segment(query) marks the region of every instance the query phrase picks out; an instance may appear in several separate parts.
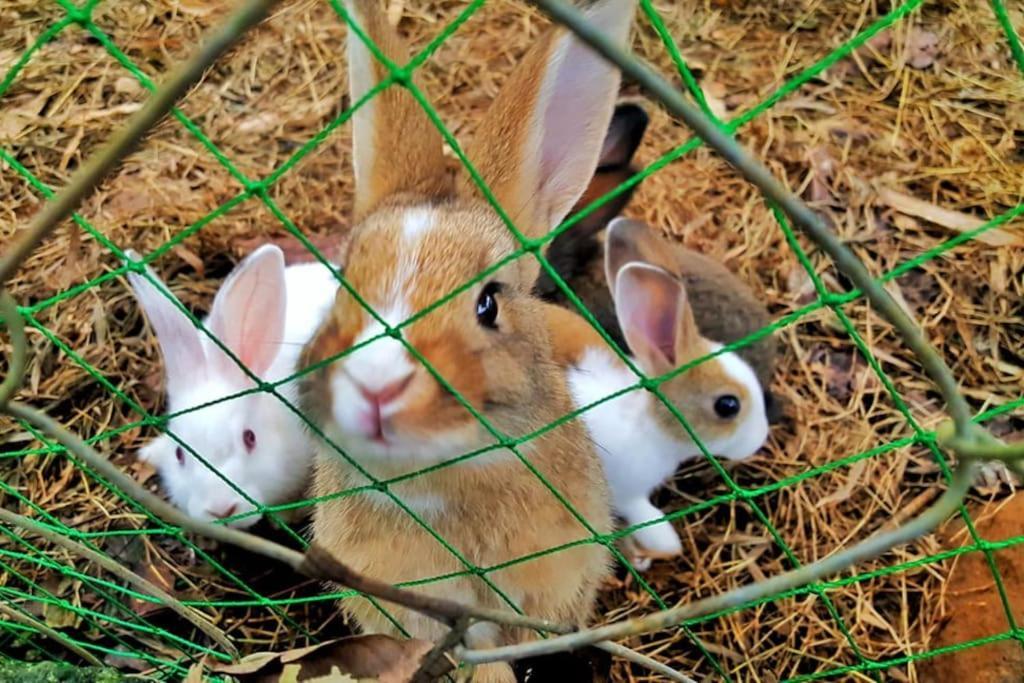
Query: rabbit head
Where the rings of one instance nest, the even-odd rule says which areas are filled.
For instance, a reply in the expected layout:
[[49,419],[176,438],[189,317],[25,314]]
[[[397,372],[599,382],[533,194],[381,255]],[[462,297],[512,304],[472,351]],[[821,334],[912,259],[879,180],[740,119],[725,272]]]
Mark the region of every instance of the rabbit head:
[[[305,364],[345,354],[312,375],[304,388],[304,406],[337,444],[379,464],[411,459],[421,465],[494,443],[495,439],[445,386],[446,382],[497,429],[510,434],[523,433],[555,417],[547,409],[554,396],[564,395],[564,383],[552,362],[541,304],[530,294],[540,268],[531,254],[503,263],[521,245],[469,178],[455,179],[446,168],[440,134],[407,88],[389,86],[354,113],[354,155],[357,221],[345,261],[347,282],[376,314],[371,314],[350,292],[340,292],[333,310],[306,351]],[[540,38],[508,80],[479,125],[467,155],[501,207],[528,240],[539,237],[558,225],[583,193],[594,173],[611,117],[619,81],[618,71],[567,31],[555,28]],[[367,0],[346,3],[349,13],[391,61],[405,65],[409,54],[380,11]],[[351,35],[348,45],[352,102],[356,102],[388,75],[360,38]],[[596,26],[625,44],[635,3],[607,0],[593,4],[586,12]],[[459,293],[400,329],[401,338],[417,352],[413,354],[390,330],[455,291]],[[420,354],[445,381],[441,383],[416,356]],[[467,287],[462,286],[486,270],[488,276]]]
[[[256,390],[257,384],[232,358],[194,326],[181,305],[150,268],[145,274],[131,273],[127,277],[157,336],[165,364],[167,411],[172,415],[165,432],[140,449],[139,457],[155,466],[172,503],[194,518],[203,520],[222,519],[254,511],[256,504],[276,504],[296,495],[308,475],[302,459],[288,456],[299,448],[294,440],[297,418],[276,396]],[[283,347],[286,300],[283,254],[277,247],[268,246],[258,249],[236,267],[217,293],[205,326],[256,378],[270,379]],[[247,527],[259,520],[255,514],[232,521],[232,526]]]
[[[655,263],[657,250],[645,253],[644,224],[616,220],[609,226],[606,247],[606,277],[613,294],[617,317],[625,338],[640,368],[650,377],[662,376],[690,362],[720,350],[722,345],[702,337],[696,323],[685,285],[679,278]],[[660,385],[662,392],[687,420],[712,455],[738,460],[746,459],[758,451],[767,439],[768,423],[763,390],[753,368],[733,352],[725,352],[672,377]],[[682,426],[670,412],[661,409],[657,414],[665,429],[678,434],[681,440],[690,440]]]

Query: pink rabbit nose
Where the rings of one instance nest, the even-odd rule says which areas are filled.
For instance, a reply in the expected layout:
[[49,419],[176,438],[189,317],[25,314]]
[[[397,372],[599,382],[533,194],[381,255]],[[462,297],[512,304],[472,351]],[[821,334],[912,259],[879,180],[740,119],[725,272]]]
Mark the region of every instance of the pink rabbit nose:
[[357,382],[355,384],[361,395],[370,403],[379,409],[381,407],[395,400],[407,389],[413,378],[413,372],[400,379],[392,382],[381,388],[376,388],[372,390]]
[[237,503],[233,503],[220,510],[207,509],[207,512],[213,517],[219,519],[225,519],[235,513],[237,509]]

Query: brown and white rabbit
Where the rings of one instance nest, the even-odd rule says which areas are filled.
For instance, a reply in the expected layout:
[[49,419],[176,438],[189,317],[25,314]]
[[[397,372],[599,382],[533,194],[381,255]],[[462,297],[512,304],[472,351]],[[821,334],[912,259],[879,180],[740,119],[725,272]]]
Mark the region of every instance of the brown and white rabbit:
[[[616,220],[608,229],[607,280],[614,293],[614,306],[621,329],[633,353],[633,360],[648,377],[659,377],[687,363],[721,349],[721,345],[703,336],[695,322],[693,300],[681,278],[637,255],[632,243],[647,237],[638,233],[643,225]],[[679,464],[703,453],[671,412],[655,395],[638,388],[586,410],[582,415],[602,459],[616,513],[631,527],[664,516],[650,501],[651,494],[674,474]],[[687,420],[710,454],[736,460],[748,458],[761,448],[769,432],[762,387],[753,369],[734,352],[725,352],[659,384],[662,392]],[[551,306],[548,321],[555,335],[556,359],[568,366],[570,389],[577,407],[583,408],[636,384],[639,379],[586,321],[567,309]],[[643,570],[653,557],[671,557],[681,553],[681,542],[669,521],[642,527],[631,535],[635,563]]]
[[[768,325],[772,320],[763,303],[756,298],[749,286],[719,262],[674,242],[647,235],[658,252],[650,256],[682,279],[687,288],[697,326],[705,337],[725,345],[744,338]],[[607,225],[625,209],[635,189],[616,198],[552,241],[546,256],[553,267],[572,289],[612,339],[625,351],[629,349],[617,320],[610,290],[605,280],[604,247]],[[600,166],[585,194],[570,213],[574,213],[636,174],[639,170],[633,160],[649,121],[638,104],[623,104],[617,108],[605,139]],[[770,422],[779,421],[782,409],[779,400],[770,390],[778,354],[778,342],[773,336],[767,336],[738,350],[738,354],[754,368],[765,391],[765,400]],[[576,310],[564,293],[546,273],[542,273],[535,289],[543,299]]]
[[[373,317],[345,290],[340,291],[332,312],[303,354],[306,366],[348,352],[310,375],[303,388],[304,410],[351,461],[324,443],[317,454],[314,495],[323,496],[368,483],[361,470],[379,479],[400,477],[493,446],[482,454],[389,484],[386,490],[346,495],[321,502],[314,511],[313,540],[359,571],[395,584],[465,571],[466,566],[409,514],[415,513],[473,565],[484,569],[512,563],[486,576],[528,615],[582,624],[590,617],[598,584],[610,568],[607,550],[598,543],[582,543],[547,554],[550,549],[590,538],[591,533],[517,456],[505,447],[395,338],[383,332],[444,297],[521,246],[467,177],[456,183],[447,170],[439,134],[406,87],[392,86],[367,102],[354,115],[356,222],[345,260],[345,280],[381,317]],[[536,238],[558,225],[584,191],[595,170],[620,79],[617,70],[563,29],[553,29],[538,40],[515,70],[481,122],[467,154],[499,202],[528,237]],[[564,370],[553,360],[544,303],[531,294],[539,264],[526,254],[400,330],[402,336],[492,427],[513,438],[527,435],[572,411]],[[580,421],[571,421],[517,446],[518,450],[599,534],[611,529],[608,494],[599,459]],[[408,52],[374,0],[347,0],[346,9],[391,62],[406,64]],[[506,606],[480,576],[462,575],[420,585],[413,590],[485,606]],[[357,101],[388,74],[356,36],[349,35],[348,48],[352,102]],[[633,0],[600,0],[587,9],[589,21],[625,46],[636,6]],[[367,601],[357,597],[341,604],[365,632],[395,633],[393,624]],[[532,637],[530,632],[477,623],[466,636],[471,647],[488,647]],[[448,629],[423,616],[389,604],[386,609],[415,637],[437,640]],[[496,663],[478,668],[475,680],[513,681],[511,666]]]

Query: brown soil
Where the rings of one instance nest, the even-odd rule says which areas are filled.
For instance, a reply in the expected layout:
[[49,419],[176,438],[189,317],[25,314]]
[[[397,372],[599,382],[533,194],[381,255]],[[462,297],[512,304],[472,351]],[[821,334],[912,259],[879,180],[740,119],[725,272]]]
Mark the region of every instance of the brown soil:
[[[986,555],[975,551],[960,557],[955,563],[943,588],[946,616],[932,647],[943,648],[1005,633],[1011,628]],[[937,683],[948,681],[971,681],[975,683],[1018,683],[1024,679],[1024,644],[1011,638],[940,656],[921,664],[920,680]],[[1001,503],[992,503],[971,509],[972,517],[978,520],[976,527],[978,533],[983,539],[994,540],[1016,537],[1024,530],[1024,496],[1017,495]],[[1016,545],[993,553],[993,559],[1002,581],[1008,602],[1018,625],[1024,617],[1024,546]],[[971,539],[962,524],[952,535],[970,545]]]

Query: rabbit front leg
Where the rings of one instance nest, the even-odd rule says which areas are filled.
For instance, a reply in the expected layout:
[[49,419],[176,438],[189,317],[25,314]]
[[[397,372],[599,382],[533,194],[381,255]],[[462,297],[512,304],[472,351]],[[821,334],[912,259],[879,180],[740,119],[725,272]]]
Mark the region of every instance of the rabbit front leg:
[[[643,571],[650,567],[652,559],[674,557],[680,555],[682,551],[681,540],[669,521],[665,521],[638,529],[625,540],[634,547],[629,548],[631,561],[638,570]],[[633,526],[664,517],[664,513],[654,506],[647,497],[636,497],[619,505],[618,511],[628,526]]]
[[[495,662],[475,666],[470,670],[464,670],[456,677],[458,681],[470,680],[474,683],[515,683],[516,677],[510,664],[503,662]],[[485,622],[477,622],[468,629],[464,639],[467,646],[473,649],[487,649],[495,647],[501,644],[501,628],[497,624]]]

